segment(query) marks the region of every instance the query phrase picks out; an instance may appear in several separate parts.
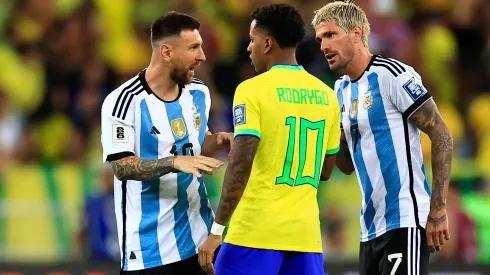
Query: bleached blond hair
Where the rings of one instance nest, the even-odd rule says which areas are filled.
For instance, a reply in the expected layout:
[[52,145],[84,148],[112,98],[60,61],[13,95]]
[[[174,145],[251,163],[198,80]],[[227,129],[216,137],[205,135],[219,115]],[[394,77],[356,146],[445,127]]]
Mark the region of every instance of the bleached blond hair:
[[365,47],[368,47],[368,37],[370,33],[370,25],[368,21],[367,17],[364,11],[351,0],[346,0],[342,1],[337,1],[329,3],[320,9],[314,12],[314,17],[311,24],[315,27],[324,21],[328,22],[331,21],[335,21],[336,25],[343,29],[348,33],[355,27],[358,26],[362,29],[362,41]]

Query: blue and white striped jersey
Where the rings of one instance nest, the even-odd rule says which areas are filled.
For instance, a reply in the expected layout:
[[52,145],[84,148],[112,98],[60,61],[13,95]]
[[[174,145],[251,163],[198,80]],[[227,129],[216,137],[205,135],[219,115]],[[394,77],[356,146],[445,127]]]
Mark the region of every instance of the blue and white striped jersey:
[[[123,270],[141,270],[180,261],[197,254],[197,249],[205,240],[210,230],[214,216],[203,181],[191,174],[171,173],[160,178],[147,181],[120,181],[114,177],[115,205],[122,266]],[[208,129],[207,124],[211,101],[208,87],[196,78],[191,84],[180,87],[179,97],[173,102],[163,101],[152,92],[145,79],[145,70],[119,87],[107,96],[102,107],[102,133],[103,161],[111,161],[133,155],[150,161],[174,155],[199,155]]]
[[430,205],[430,191],[426,178],[421,147],[420,130],[407,119],[431,97],[423,85],[419,75],[413,68],[393,59],[388,59],[378,56],[373,56],[369,65],[359,79],[353,81],[346,75],[336,82],[335,87],[342,112],[341,120],[362,193],[362,206],[360,215],[361,231],[361,241],[364,242],[377,237],[392,229],[418,226],[425,227]]

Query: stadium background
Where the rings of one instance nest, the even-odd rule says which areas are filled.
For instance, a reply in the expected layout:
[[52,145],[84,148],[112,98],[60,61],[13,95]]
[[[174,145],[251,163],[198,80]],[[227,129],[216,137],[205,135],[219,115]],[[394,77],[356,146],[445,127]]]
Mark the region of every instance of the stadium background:
[[[105,272],[117,274],[118,252],[112,201],[112,173],[101,161],[100,126],[100,108],[103,99],[110,91],[145,67],[150,59],[149,28],[152,20],[170,9],[192,14],[200,21],[207,61],[197,70],[197,77],[207,83],[212,93],[210,129],[215,132],[232,130],[230,106],[235,87],[242,81],[256,75],[245,52],[248,43],[249,13],[254,7],[273,2],[288,2],[299,8],[308,23],[314,12],[328,1],[307,0],[285,1],[248,0],[1,0],[0,5],[0,273],[8,271],[29,274],[44,274],[49,271],[80,273],[86,267],[105,262]],[[396,58],[414,67],[422,76],[425,85],[433,95],[454,137],[455,147],[451,188],[448,199],[448,208],[452,239],[430,260],[437,267],[447,267],[446,263],[453,263],[452,267],[485,270],[490,273],[490,188],[490,0],[356,0],[368,15],[372,31],[369,43],[373,53]],[[343,176],[336,170],[331,179],[320,186],[319,198],[326,263],[338,266],[356,262],[358,254],[360,193],[355,176]],[[307,36],[298,49],[297,58],[306,69],[332,86],[336,78],[330,71],[308,24]],[[208,193],[215,208],[218,200],[225,168],[207,179]],[[424,134],[424,151],[426,167],[430,167],[430,142]],[[37,265],[48,265],[47,270],[39,269]]]

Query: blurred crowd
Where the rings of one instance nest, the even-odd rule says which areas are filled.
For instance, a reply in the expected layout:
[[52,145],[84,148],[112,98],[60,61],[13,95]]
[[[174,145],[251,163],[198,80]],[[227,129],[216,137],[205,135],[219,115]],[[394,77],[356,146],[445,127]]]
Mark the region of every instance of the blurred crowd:
[[[254,8],[267,3],[286,2],[294,5],[301,11],[307,24],[307,36],[298,48],[297,57],[300,64],[332,87],[337,77],[330,71],[309,24],[314,11],[329,1],[321,0],[118,0],[14,0],[0,2],[0,198],[2,210],[0,214],[0,256],[11,259],[23,258],[33,260],[118,259],[112,211],[100,211],[110,206],[112,187],[110,170],[103,166],[100,139],[100,107],[107,94],[148,65],[150,59],[149,26],[154,19],[170,9],[190,14],[200,20],[206,60],[195,74],[210,87],[212,99],[210,130],[215,131],[232,131],[231,106],[235,88],[242,81],[255,75],[246,51],[248,43],[249,15]],[[395,58],[414,67],[422,75],[423,82],[433,96],[453,135],[455,146],[453,177],[449,199],[452,240],[435,259],[440,260],[472,262],[490,262],[490,195],[488,180],[490,176],[490,87],[490,1],[483,0],[356,0],[368,15],[372,31],[369,43],[372,53]],[[359,240],[359,217],[360,195],[355,177],[345,177],[336,172],[330,181],[321,186],[319,195],[327,259],[356,260]],[[20,228],[35,220],[25,211],[12,212],[7,209],[31,208],[35,200],[47,201],[48,209],[38,218],[39,226],[45,226],[45,219],[52,219],[54,224],[41,234],[55,234],[44,243],[31,244],[24,239],[15,241]],[[222,173],[208,179],[208,190],[214,204],[219,196]],[[430,167],[430,143],[424,134],[423,142],[426,167]]]

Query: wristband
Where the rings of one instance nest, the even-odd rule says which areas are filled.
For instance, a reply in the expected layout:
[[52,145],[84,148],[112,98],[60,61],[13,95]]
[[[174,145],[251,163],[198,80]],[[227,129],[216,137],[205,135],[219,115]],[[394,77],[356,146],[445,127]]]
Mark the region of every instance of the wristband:
[[222,236],[225,228],[226,227],[215,222],[214,221],[210,232],[214,235],[218,236]]

